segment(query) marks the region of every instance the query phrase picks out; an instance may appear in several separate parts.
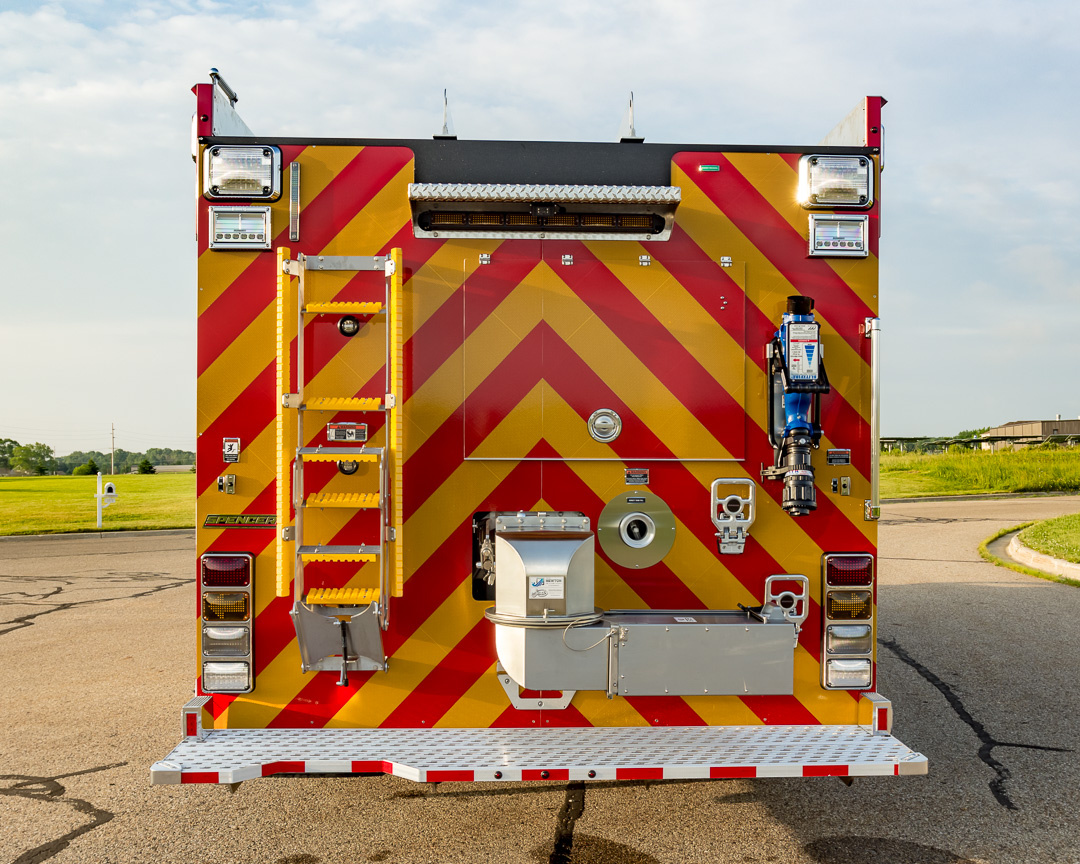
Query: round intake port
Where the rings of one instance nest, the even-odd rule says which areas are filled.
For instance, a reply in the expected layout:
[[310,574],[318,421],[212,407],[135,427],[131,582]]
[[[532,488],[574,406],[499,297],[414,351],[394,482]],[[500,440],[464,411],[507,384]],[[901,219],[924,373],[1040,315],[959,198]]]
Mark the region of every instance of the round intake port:
[[656,525],[652,518],[643,512],[634,512],[626,514],[619,522],[619,536],[626,545],[636,549],[643,549],[652,543],[656,536]]
[[593,439],[602,443],[609,443],[617,438],[621,432],[622,426],[621,419],[617,413],[610,409],[599,409],[592,414],[588,421],[588,430]]
[[731,495],[723,500],[723,508],[725,512],[731,515],[737,515],[743,510],[743,499],[736,495]]

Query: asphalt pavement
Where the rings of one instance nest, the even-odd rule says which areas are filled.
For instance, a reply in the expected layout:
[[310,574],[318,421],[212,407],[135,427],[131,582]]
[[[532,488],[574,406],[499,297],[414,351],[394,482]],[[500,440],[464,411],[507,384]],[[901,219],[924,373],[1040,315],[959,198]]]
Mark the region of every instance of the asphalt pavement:
[[983,562],[976,551],[981,539],[1018,522],[1080,511],[1080,496],[895,504],[883,507],[879,569],[879,687],[896,705],[895,735],[931,760],[928,777],[859,778],[850,787],[833,778],[533,785],[419,784],[393,777],[256,780],[237,786],[149,787],[149,765],[170,751],[179,738],[179,710],[193,688],[194,532],[67,536],[0,541],[0,862],[259,862],[263,864],[330,864],[334,862],[515,862],[571,864],[682,862],[794,862],[800,864],[960,864],[964,862],[1080,862],[1076,793],[1080,786],[1080,701],[1075,671],[1080,663],[1080,589],[1023,575]]

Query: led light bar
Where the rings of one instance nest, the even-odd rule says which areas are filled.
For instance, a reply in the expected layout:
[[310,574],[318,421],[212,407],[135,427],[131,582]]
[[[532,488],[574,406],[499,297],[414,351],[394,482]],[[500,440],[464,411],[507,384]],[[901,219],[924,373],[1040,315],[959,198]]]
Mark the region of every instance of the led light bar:
[[249,594],[245,592],[203,592],[202,599],[203,617],[205,621],[221,622],[245,621],[249,616]]
[[282,180],[281,151],[275,146],[244,146],[216,145],[207,149],[204,154],[203,193],[205,197],[213,199],[276,200],[280,197]]
[[246,692],[251,689],[250,666],[247,662],[204,662],[202,672],[202,689],[209,692]]
[[246,627],[230,627],[204,626],[202,636],[202,652],[204,657],[246,657],[250,652],[250,630]]
[[872,610],[872,596],[871,591],[853,590],[851,591],[829,591],[826,600],[826,616],[833,620],[870,620]]
[[850,207],[864,209],[873,205],[873,168],[871,160],[864,156],[843,156],[807,155],[800,159],[799,172],[798,201],[805,208],[827,208]]
[[868,586],[872,584],[873,578],[873,557],[869,555],[841,554],[825,556],[825,573],[826,585],[831,587],[858,586]]
[[209,248],[213,250],[242,249],[270,250],[272,241],[270,207],[242,206],[213,206],[209,208],[208,219]]
[[810,214],[809,219],[809,256],[814,257],[867,257],[869,253],[868,233],[869,227],[868,216],[862,215],[825,214]]
[[828,654],[843,655],[858,655],[871,654],[873,649],[872,628],[868,623],[859,625],[828,625],[826,636],[826,646]]
[[872,675],[871,661],[867,659],[852,659],[848,660],[827,660],[826,665],[826,685],[833,689],[863,689],[871,687]]
[[202,587],[241,587],[249,585],[251,580],[252,558],[251,554],[242,554],[228,555],[211,553],[202,556],[200,563],[200,575]]

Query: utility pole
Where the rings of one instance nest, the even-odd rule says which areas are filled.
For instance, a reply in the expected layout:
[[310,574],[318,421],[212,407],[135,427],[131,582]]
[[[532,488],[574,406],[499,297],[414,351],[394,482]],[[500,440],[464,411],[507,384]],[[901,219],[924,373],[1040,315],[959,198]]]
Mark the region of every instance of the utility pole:
[[110,475],[115,475],[115,424],[111,423],[111,444]]

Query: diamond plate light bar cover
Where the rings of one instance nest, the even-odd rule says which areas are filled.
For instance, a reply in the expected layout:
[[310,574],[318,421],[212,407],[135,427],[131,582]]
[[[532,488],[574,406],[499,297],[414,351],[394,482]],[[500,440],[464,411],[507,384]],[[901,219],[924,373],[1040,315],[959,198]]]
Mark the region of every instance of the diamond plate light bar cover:
[[478,202],[556,202],[634,204],[678,204],[681,200],[681,188],[668,186],[568,185],[533,184],[453,184],[411,183],[408,188],[410,201]]
[[206,731],[204,741],[185,740],[151,769],[151,784],[233,783],[280,773],[385,773],[420,782],[479,781],[697,779],[773,777],[926,775],[928,760],[893,738],[860,726],[743,726],[731,727],[590,728],[512,729],[235,729]]

